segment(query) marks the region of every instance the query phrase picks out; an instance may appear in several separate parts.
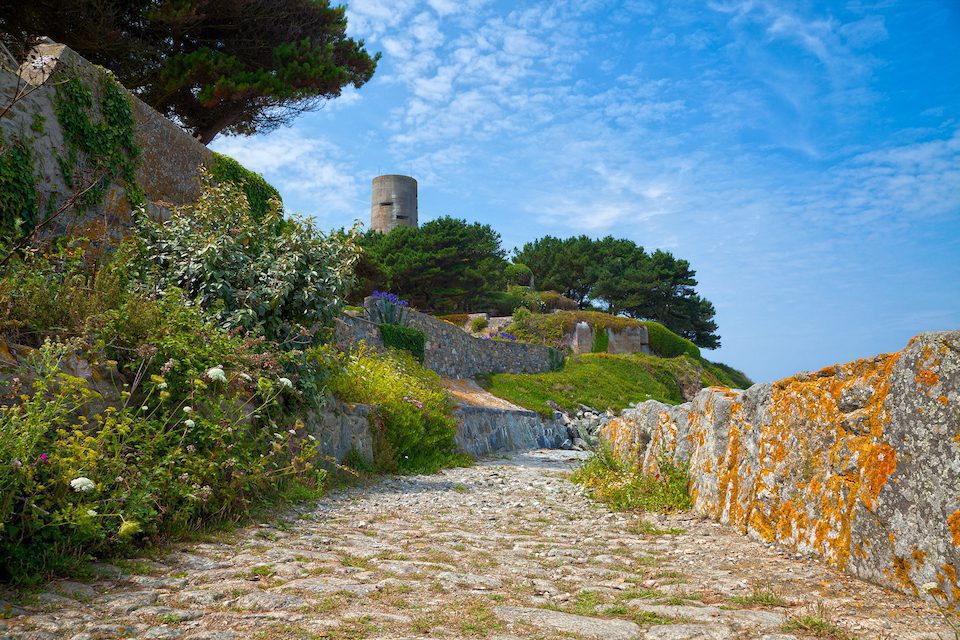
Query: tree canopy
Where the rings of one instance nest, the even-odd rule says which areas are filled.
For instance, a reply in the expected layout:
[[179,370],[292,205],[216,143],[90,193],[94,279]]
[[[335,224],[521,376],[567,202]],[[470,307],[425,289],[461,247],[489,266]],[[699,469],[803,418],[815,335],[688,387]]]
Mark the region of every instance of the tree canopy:
[[347,37],[345,7],[331,7],[329,0],[29,0],[0,0],[0,30],[10,37],[15,48],[25,49],[43,35],[64,43],[88,59],[111,70],[123,84],[150,105],[185,128],[206,145],[219,133],[249,134],[271,130],[337,96],[348,85],[360,87],[372,77],[381,54],[369,55],[363,41]]
[[581,309],[597,307],[612,314],[657,321],[703,348],[720,347],[714,305],[696,293],[696,273],[685,260],[675,258],[670,252],[658,250],[650,254],[630,240],[607,237],[597,240],[582,235],[564,239],[548,236],[527,244],[516,252],[514,260],[531,268],[537,288],[555,290],[577,301]]
[[474,309],[502,291],[506,285],[505,269],[507,265],[499,234],[488,225],[472,223],[450,217],[443,217],[423,224],[420,228],[398,227],[386,234],[370,231],[359,239],[363,252],[358,272],[360,283],[356,296],[361,298],[376,289],[387,289],[402,296],[413,305],[424,310],[448,312]]

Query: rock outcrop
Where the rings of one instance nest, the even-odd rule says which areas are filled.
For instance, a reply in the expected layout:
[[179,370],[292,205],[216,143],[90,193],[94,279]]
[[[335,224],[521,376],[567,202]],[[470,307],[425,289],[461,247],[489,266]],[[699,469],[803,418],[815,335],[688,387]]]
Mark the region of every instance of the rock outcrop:
[[922,334],[901,351],[832,367],[740,391],[714,387],[700,391],[692,401],[675,407],[651,401],[625,411],[601,431],[617,455],[653,471],[666,459],[689,467],[691,492],[697,512],[734,526],[751,537],[820,556],[830,564],[853,575],[906,593],[953,604],[960,603],[960,331]]

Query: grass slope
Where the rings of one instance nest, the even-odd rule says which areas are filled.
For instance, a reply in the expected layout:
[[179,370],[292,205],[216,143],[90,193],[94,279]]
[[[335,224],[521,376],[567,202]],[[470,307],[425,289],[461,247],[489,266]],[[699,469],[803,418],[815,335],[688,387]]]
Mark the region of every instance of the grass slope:
[[654,399],[669,404],[679,404],[682,400],[678,380],[698,376],[704,386],[719,386],[741,388],[749,387],[749,380],[742,373],[728,367],[685,356],[665,358],[641,354],[617,355],[594,353],[567,358],[561,370],[539,374],[496,374],[479,378],[480,384],[491,393],[520,406],[548,415],[553,411],[546,402],[551,401],[568,411],[576,410],[579,403],[600,410],[610,409],[618,412],[632,403]]
[[691,366],[691,360],[684,358],[665,359],[642,354],[618,355],[595,353],[568,358],[561,370],[540,374],[496,374],[480,378],[480,384],[493,394],[526,408],[546,414],[553,412],[546,401],[552,401],[567,410],[576,410],[578,403],[600,410],[607,409],[618,411],[632,403],[653,399],[672,404],[681,403],[681,394],[676,378]]

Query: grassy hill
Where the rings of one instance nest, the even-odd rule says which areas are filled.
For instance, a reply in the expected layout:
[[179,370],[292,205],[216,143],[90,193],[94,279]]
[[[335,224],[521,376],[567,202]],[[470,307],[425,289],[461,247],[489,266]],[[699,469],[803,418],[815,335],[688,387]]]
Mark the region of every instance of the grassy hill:
[[681,380],[688,384],[698,378],[702,386],[720,386],[745,389],[753,383],[745,374],[724,364],[712,362],[702,357],[696,345],[655,322],[644,322],[594,311],[560,311],[552,314],[520,314],[507,330],[521,340],[561,348],[565,347],[565,338],[580,321],[586,322],[596,329],[621,330],[630,326],[647,326],[651,348],[655,355],[634,354],[618,355],[595,353],[569,357],[561,370],[542,374],[497,374],[483,377],[479,382],[491,393],[526,408],[546,414],[552,412],[548,400],[567,410],[576,410],[578,403],[597,409],[618,411],[633,403],[652,399],[671,404],[681,403]]
[[680,380],[698,377],[704,386],[741,387],[723,369],[711,363],[684,356],[665,358],[641,354],[619,355],[596,353],[570,357],[559,371],[540,374],[496,374],[480,378],[479,383],[491,393],[523,407],[548,415],[553,411],[547,401],[552,401],[567,411],[575,411],[580,403],[599,410],[609,409],[618,412],[632,403],[654,399],[671,405],[682,402]]

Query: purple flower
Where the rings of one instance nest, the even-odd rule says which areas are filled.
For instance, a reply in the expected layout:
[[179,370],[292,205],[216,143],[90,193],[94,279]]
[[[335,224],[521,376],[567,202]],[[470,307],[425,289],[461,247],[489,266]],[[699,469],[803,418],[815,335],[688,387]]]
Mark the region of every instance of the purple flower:
[[42,453],[39,458],[39,461],[42,462],[47,462],[48,458],[48,456],[46,453]]
[[518,339],[514,336],[506,332],[497,332],[499,333],[493,334],[492,338],[501,340],[510,341],[515,341]]
[[408,307],[408,302],[402,299],[395,293],[375,291],[371,295],[371,297],[379,299],[391,304],[402,307]]

